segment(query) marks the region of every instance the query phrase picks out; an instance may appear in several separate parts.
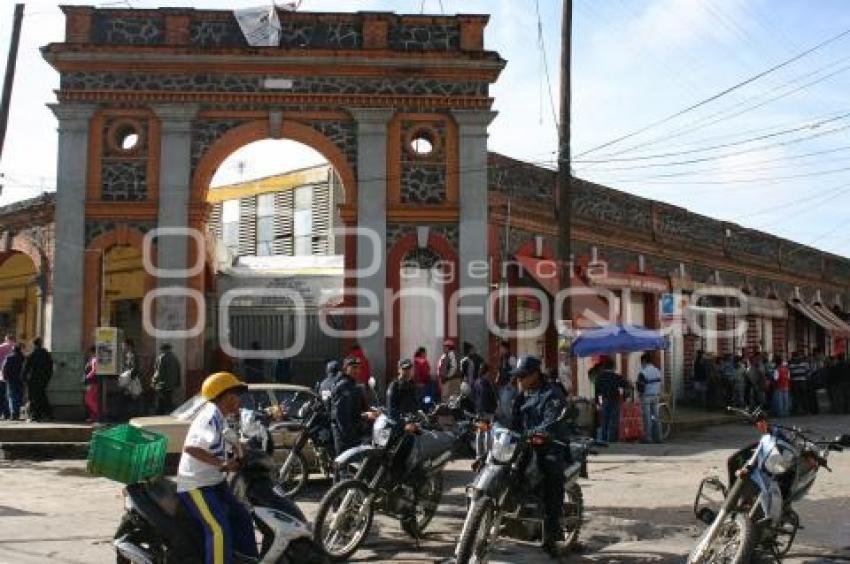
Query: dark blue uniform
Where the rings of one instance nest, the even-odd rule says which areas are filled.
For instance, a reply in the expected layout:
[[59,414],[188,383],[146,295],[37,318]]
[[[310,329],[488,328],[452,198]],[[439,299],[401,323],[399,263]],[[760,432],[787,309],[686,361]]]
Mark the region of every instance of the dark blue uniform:
[[387,406],[388,416],[392,419],[398,422],[407,414],[416,413],[419,408],[419,403],[417,399],[415,387],[411,381],[403,381],[396,379],[389,386],[387,392]]
[[331,397],[331,410],[332,428],[336,453],[340,454],[346,450],[359,444],[361,433],[361,415],[366,409],[365,399],[361,390],[349,376],[342,374],[337,378]]
[[[566,434],[562,428],[563,424],[559,419],[567,404],[566,398],[560,388],[542,380],[541,375],[541,384],[537,389],[524,391],[518,395],[514,402],[511,428],[516,431],[528,434],[543,433],[554,439],[566,442]],[[561,540],[563,535],[560,522],[564,499],[564,470],[569,457],[568,450],[552,441],[538,449],[537,458],[540,470],[544,477],[543,484],[543,501],[545,514],[544,525],[544,542]]]

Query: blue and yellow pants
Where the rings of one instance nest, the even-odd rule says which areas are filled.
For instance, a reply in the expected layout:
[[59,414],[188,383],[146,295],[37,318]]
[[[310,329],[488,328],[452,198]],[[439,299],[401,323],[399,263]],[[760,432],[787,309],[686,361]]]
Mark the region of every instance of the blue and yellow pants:
[[257,550],[252,519],[248,510],[232,495],[224,481],[220,484],[187,491],[178,494],[182,502],[192,516],[201,524],[205,546],[205,554],[204,563],[209,564],[232,564],[234,549],[247,556],[257,556]]

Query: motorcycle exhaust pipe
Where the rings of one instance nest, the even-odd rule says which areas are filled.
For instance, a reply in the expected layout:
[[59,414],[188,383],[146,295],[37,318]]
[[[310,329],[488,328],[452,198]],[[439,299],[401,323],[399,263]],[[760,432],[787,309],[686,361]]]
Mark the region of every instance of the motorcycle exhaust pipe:
[[127,559],[134,564],[154,564],[152,560],[144,549],[128,541],[121,539],[113,541],[113,545],[118,553],[123,557]]

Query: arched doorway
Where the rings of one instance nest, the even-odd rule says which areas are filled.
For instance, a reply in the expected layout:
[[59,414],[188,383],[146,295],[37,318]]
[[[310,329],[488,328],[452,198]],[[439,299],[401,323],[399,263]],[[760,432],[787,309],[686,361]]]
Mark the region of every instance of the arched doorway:
[[38,336],[40,309],[38,278],[38,269],[29,256],[21,252],[14,251],[0,257],[0,334],[10,334],[15,335],[19,342],[26,342]]
[[411,358],[419,347],[425,347],[431,367],[436,368],[445,336],[445,302],[446,298],[445,289],[448,274],[447,264],[431,248],[414,248],[404,256],[400,265],[400,279],[399,298],[400,302],[399,337],[400,347],[399,354],[401,358]]
[[[348,188],[341,179],[344,175],[315,145],[324,146],[311,136],[312,144],[290,139],[259,139],[239,146],[221,161],[210,181],[205,200],[209,210],[206,231],[215,270],[215,291],[206,291],[215,330],[208,333],[204,348],[214,353],[208,356],[209,369],[223,369],[222,356],[234,356],[237,367],[256,354],[266,380],[280,380],[312,385],[329,359],[342,356],[342,340],[321,330],[318,317],[321,304],[338,302],[343,293],[347,243],[339,230],[346,226],[342,209],[346,205]],[[304,317],[303,336],[296,335],[300,328],[298,316]],[[295,303],[286,296],[296,293],[301,299]],[[331,317],[331,323],[341,327],[342,320]],[[262,352],[248,353],[255,347]]]
[[125,338],[131,339],[137,346],[141,346],[144,340],[142,313],[142,303],[145,292],[144,274],[141,249],[128,245],[117,245],[105,251],[103,265],[103,288],[100,311],[100,326],[121,328]]

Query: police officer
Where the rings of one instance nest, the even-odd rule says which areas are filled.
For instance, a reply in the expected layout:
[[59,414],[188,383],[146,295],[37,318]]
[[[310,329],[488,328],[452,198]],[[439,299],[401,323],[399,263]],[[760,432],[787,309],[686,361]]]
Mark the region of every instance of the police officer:
[[360,361],[355,357],[347,357],[343,363],[343,371],[338,377],[331,396],[331,410],[332,428],[336,453],[340,454],[346,450],[355,446],[359,443],[362,429],[361,424],[361,415],[366,410],[365,400],[362,391],[357,385],[360,369]]
[[[561,417],[566,405],[566,399],[560,389],[544,379],[541,373],[541,362],[536,356],[522,357],[511,374],[517,378],[519,393],[513,405],[511,429],[529,435],[542,434],[551,439],[564,440]],[[537,458],[540,470],[544,477],[543,484],[543,501],[545,514],[543,531],[544,549],[550,556],[557,557],[560,550],[559,542],[563,537],[560,521],[564,500],[564,479],[563,474],[569,454],[567,449],[549,439],[544,446],[538,447]]]
[[407,414],[417,412],[419,405],[417,398],[416,391],[412,379],[412,371],[413,365],[411,359],[403,359],[398,362],[398,377],[389,386],[387,392],[387,408],[389,417],[394,420],[398,421]]
[[327,409],[330,409],[330,402],[333,391],[339,377],[339,362],[335,360],[327,362],[325,369],[326,377],[317,385],[317,393]]

